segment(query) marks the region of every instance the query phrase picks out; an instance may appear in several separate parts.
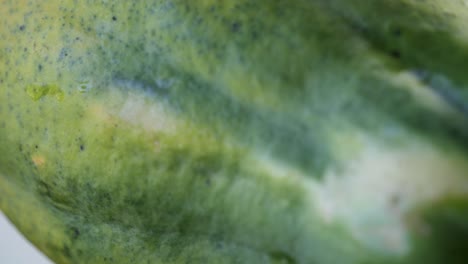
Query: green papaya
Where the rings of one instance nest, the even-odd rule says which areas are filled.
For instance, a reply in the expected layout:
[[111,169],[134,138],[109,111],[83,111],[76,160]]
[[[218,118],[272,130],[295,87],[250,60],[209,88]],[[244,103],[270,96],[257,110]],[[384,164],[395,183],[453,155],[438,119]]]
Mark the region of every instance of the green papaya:
[[59,0],[43,1],[3,0],[0,9],[0,208],[25,236],[56,263],[226,263],[391,264],[468,263],[468,33],[468,8],[465,1],[418,0],[287,0],[196,0],[85,1]]

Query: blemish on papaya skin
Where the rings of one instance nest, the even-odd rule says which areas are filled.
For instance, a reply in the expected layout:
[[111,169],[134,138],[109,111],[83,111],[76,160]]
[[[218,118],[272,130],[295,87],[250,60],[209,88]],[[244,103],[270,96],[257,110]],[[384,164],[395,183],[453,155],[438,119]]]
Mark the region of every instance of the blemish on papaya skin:
[[241,29],[241,25],[243,25],[239,22],[233,22],[231,25],[231,31],[235,33],[236,32],[237,32]]
[[46,163],[46,159],[43,155],[39,154],[34,154],[33,156],[32,154],[31,160],[32,160],[34,165],[38,168],[42,168],[45,164]]
[[397,59],[400,59],[401,57],[401,52],[398,50],[392,50],[391,52],[390,50],[390,54],[393,58]]
[[402,34],[402,30],[399,28],[395,28],[392,32],[392,34],[396,37],[400,37]]
[[26,92],[33,101],[37,101],[46,96],[51,96],[58,100],[58,101],[62,101],[64,98],[65,93],[56,85],[31,85],[26,88]]
[[71,228],[72,233],[72,237],[73,239],[77,239],[80,235],[80,230],[78,228],[74,227]]

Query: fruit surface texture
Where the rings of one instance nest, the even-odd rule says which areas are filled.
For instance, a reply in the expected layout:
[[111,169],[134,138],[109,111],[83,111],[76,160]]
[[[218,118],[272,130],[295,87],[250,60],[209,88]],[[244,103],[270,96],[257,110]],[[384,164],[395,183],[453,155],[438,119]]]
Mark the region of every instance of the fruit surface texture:
[[468,1],[417,0],[161,0],[120,1],[50,0],[44,1],[0,0],[0,208],[21,232],[56,263],[179,263],[410,264],[468,263]]

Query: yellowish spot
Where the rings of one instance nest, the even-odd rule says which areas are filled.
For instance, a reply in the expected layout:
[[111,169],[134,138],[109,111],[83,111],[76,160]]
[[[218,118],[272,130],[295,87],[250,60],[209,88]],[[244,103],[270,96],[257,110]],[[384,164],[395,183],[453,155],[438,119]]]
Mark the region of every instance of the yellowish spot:
[[90,115],[97,118],[102,121],[109,121],[111,118],[110,114],[105,110],[104,106],[103,106],[99,104],[94,104],[90,106],[88,110],[89,110]]
[[42,155],[38,154],[36,154],[32,156],[32,160],[35,166],[39,168],[44,166],[46,162],[46,158]]

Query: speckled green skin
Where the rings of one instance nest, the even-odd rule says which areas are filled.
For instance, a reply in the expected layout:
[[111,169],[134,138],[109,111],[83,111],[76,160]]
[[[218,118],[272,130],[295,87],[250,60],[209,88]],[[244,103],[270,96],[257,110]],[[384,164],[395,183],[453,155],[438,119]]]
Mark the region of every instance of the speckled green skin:
[[[0,9],[0,208],[36,246],[58,263],[333,263],[466,263],[468,256],[468,57],[467,7],[460,1],[372,1],[346,0],[222,1],[218,0],[128,1],[41,1],[3,0]],[[316,199],[335,173],[338,179],[350,179],[349,189],[345,183],[344,201],[322,211]],[[385,226],[386,219],[401,213],[406,237],[402,240],[366,231],[367,225]],[[374,190],[374,185],[352,185],[353,179],[368,174],[397,190],[390,198]],[[392,174],[382,169],[380,160],[394,160],[401,156],[409,162]],[[395,184],[390,179],[399,176],[405,181]],[[436,196],[425,195],[423,191],[435,189]],[[383,196],[386,209],[376,203]],[[354,176],[353,161],[360,163]],[[407,185],[422,191],[405,191]]]

